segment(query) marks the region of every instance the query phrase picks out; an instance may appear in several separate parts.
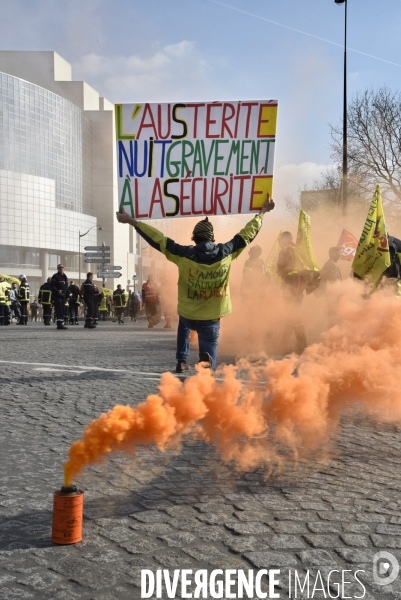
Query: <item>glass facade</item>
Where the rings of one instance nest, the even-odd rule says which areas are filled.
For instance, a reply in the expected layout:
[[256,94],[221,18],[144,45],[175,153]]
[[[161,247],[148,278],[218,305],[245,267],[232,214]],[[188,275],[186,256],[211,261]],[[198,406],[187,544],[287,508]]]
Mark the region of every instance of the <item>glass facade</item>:
[[92,183],[91,122],[79,108],[67,100],[43,88],[4,73],[0,73],[0,169],[42,177],[55,182],[55,200],[57,208],[92,215]]
[[20,267],[39,268],[40,264],[40,252],[38,251],[19,248],[15,248],[4,246],[0,246],[0,271],[2,267],[22,269]]

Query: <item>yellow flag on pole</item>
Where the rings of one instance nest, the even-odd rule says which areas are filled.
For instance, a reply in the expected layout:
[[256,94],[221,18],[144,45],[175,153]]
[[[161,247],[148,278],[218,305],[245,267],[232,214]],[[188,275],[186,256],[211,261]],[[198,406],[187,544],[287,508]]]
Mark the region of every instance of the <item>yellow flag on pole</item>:
[[383,272],[391,265],[387,231],[384,216],[380,188],[378,184],[372,201],[358,245],[352,265],[352,269],[360,278],[370,280],[375,286]]
[[11,284],[14,283],[18,283],[16,284],[20,285],[20,281],[18,278],[5,274],[0,274],[0,281],[5,281]]
[[101,287],[101,291],[103,292],[104,296],[114,295],[113,294],[113,290],[109,289],[105,287]]
[[8,288],[11,288],[11,286],[8,282],[4,281],[2,282],[0,282],[0,289],[4,294]]
[[319,271],[319,265],[312,247],[311,240],[311,223],[309,215],[301,209],[300,213],[296,243],[295,248],[304,265],[304,269],[312,271]]

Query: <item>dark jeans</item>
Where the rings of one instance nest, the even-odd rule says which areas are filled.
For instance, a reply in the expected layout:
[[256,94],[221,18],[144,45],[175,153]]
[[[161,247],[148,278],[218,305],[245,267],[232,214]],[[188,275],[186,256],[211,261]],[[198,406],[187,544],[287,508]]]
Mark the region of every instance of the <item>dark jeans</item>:
[[130,313],[132,317],[136,318],[139,313],[140,308],[140,304],[139,302],[140,301],[131,303],[130,308]]
[[196,331],[198,335],[199,353],[208,352],[212,359],[212,368],[216,370],[218,341],[220,333],[220,319],[216,320],[192,320],[179,316],[178,332],[177,339],[177,351],[176,356],[177,360],[187,360],[190,351],[189,340],[190,329]]
[[19,320],[20,320],[20,313],[19,306],[17,301],[15,301],[11,303],[11,308],[13,312],[15,317]]

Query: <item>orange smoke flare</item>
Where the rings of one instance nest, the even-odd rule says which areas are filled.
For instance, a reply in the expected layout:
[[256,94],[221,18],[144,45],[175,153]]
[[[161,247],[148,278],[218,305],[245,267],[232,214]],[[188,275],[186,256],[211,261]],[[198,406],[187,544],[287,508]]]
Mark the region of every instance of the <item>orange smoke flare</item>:
[[[235,366],[224,366],[219,373],[221,381],[217,381],[209,369],[200,369],[197,374],[182,382],[169,372],[162,375],[158,392],[136,407],[118,405],[85,427],[82,439],[71,445],[65,465],[65,485],[69,486],[73,478],[87,465],[114,451],[134,452],[139,445],[155,444],[162,451],[178,442],[188,433],[215,445],[224,461],[233,461],[242,470],[281,461],[283,447],[289,449],[296,455],[299,451],[316,448],[326,442],[338,423],[339,417],[355,401],[380,421],[399,421],[401,417],[401,402],[398,379],[399,359],[401,348],[401,300],[379,291],[367,300],[362,298],[360,285],[350,280],[331,287],[331,304],[336,307],[338,324],[322,335],[322,341],[309,347],[299,359],[293,355],[282,360],[268,360],[265,365],[256,367],[243,360]],[[245,379],[238,380],[238,372],[247,374]]]

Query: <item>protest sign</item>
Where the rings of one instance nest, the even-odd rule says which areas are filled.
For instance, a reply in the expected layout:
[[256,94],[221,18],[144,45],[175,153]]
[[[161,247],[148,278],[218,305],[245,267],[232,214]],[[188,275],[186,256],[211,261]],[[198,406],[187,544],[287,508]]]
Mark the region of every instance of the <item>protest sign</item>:
[[115,105],[116,119],[118,193],[120,208],[140,220],[207,215],[246,214],[259,211],[268,193],[272,194],[273,167],[278,103],[275,99],[266,101],[121,104]]

